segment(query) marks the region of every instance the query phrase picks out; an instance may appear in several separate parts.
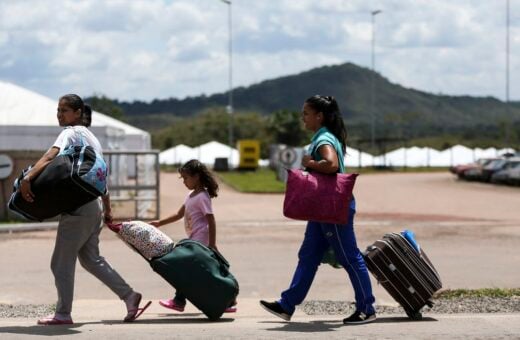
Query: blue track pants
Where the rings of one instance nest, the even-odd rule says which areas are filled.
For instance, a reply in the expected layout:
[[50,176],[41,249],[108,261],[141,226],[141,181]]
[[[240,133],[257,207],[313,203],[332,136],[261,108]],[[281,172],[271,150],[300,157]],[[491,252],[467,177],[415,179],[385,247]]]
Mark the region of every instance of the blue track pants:
[[374,312],[373,304],[375,299],[372,293],[370,278],[363,258],[357,246],[353,225],[355,210],[355,201],[353,200],[350,207],[348,224],[344,225],[324,223],[309,221],[307,225],[304,239],[298,254],[299,261],[289,288],[283,292],[279,301],[284,310],[290,314],[294,313],[295,307],[303,302],[308,292],[326,250],[332,247],[338,261],[347,271],[354,290],[357,310],[369,314]]

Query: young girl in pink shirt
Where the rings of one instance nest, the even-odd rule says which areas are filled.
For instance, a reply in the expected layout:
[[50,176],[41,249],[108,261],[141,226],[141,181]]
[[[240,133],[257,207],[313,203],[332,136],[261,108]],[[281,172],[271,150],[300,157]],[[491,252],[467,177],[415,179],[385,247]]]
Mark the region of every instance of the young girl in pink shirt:
[[[186,198],[184,203],[176,214],[163,219],[149,223],[157,227],[177,221],[183,218],[186,232],[189,238],[197,241],[213,249],[218,251],[216,244],[216,223],[212,209],[211,198],[217,197],[218,185],[215,179],[206,166],[197,160],[190,160],[179,169],[179,172],[184,184],[190,191]],[[160,300],[158,303],[164,307],[178,311],[183,313],[186,303],[186,298],[177,291],[173,299]],[[236,307],[228,307],[225,312],[236,312]]]

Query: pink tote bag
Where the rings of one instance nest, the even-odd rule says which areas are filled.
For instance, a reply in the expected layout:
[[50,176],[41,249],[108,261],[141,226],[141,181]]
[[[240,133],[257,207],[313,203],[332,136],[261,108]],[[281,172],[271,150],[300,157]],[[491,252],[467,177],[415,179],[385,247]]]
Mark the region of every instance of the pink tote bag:
[[349,210],[349,206],[353,196],[353,188],[358,174],[324,174],[316,172],[307,172],[302,170],[288,169],[288,176],[285,195],[283,212],[285,216],[292,219],[330,223],[337,224],[347,224]]

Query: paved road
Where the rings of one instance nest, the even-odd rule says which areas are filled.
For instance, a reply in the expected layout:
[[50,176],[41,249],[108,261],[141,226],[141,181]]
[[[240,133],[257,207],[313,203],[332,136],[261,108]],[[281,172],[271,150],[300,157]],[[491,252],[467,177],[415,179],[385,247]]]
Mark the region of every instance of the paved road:
[[[338,317],[297,315],[290,324],[280,323],[257,307],[258,298],[275,299],[289,282],[297,260],[296,254],[303,235],[304,223],[283,218],[281,211],[283,195],[248,195],[235,193],[223,185],[219,197],[214,200],[219,248],[231,262],[233,272],[240,281],[239,311],[235,319],[215,324],[207,323],[196,312],[187,319],[162,315],[163,311],[147,313],[145,322],[130,326],[107,323],[98,320],[117,320],[124,310],[110,291],[81,268],[77,269],[74,316],[79,325],[61,330],[59,334],[89,338],[95,333],[108,338],[128,335],[132,338],[142,338],[144,334],[192,336],[196,338],[217,337],[244,337],[249,334],[253,338],[305,338],[312,336],[352,338],[371,335],[380,338],[435,338],[447,336],[451,338],[482,337],[520,338],[519,315],[483,315],[431,316],[438,321],[413,323],[398,318],[384,318],[378,324],[359,327],[341,327]],[[519,188],[500,187],[476,183],[457,182],[450,174],[389,174],[360,176],[355,193],[358,204],[356,227],[359,247],[363,249],[386,232],[411,228],[438,269],[447,288],[518,287],[520,271],[515,270],[520,262],[520,255],[516,249],[520,243]],[[51,231],[0,234],[0,303],[54,303],[55,295],[49,264],[55,233]],[[102,252],[130,284],[150,299],[156,300],[171,295],[173,291],[162,279],[152,272],[145,262],[105,229],[102,234]],[[309,294],[308,299],[353,300],[353,294],[345,273],[322,265]],[[182,204],[186,191],[176,174],[162,174],[162,215],[173,212]],[[43,335],[47,331],[31,326],[35,320],[0,320],[0,333],[22,337],[32,333]],[[395,304],[385,291],[374,282],[374,289],[378,304]],[[175,240],[184,237],[182,222],[164,228]]]
[[375,323],[357,326],[343,326],[340,318],[333,316],[308,316],[298,311],[290,322],[285,322],[262,311],[255,300],[246,299],[240,302],[242,308],[235,316],[223,318],[218,322],[210,322],[194,309],[189,309],[182,315],[170,313],[155,303],[141,319],[132,324],[122,323],[118,318],[123,312],[123,307],[113,300],[80,300],[76,302],[77,313],[75,319],[76,324],[69,326],[48,327],[36,326],[32,319],[0,319],[0,338],[5,339],[22,339],[54,336],[59,335],[74,339],[263,339],[307,339],[311,338],[344,339],[514,339],[520,338],[520,314],[439,315],[432,315],[419,322],[413,322],[400,315],[380,317]]

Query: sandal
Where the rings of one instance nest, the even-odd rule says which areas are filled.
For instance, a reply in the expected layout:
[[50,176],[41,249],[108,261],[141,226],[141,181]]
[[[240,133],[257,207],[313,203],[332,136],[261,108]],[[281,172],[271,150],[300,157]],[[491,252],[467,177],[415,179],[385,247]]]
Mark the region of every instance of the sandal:
[[151,305],[152,301],[148,301],[144,306],[139,308],[128,310],[128,314],[126,316],[123,321],[126,322],[132,322],[136,320],[147,308]]
[[177,303],[174,299],[168,299],[166,300],[159,300],[159,304],[164,307],[167,308],[175,310],[179,312],[184,312],[185,306],[186,305],[181,305]]
[[48,316],[38,320],[37,323],[39,325],[68,325],[73,324],[73,323],[72,319],[59,319],[54,316]]

